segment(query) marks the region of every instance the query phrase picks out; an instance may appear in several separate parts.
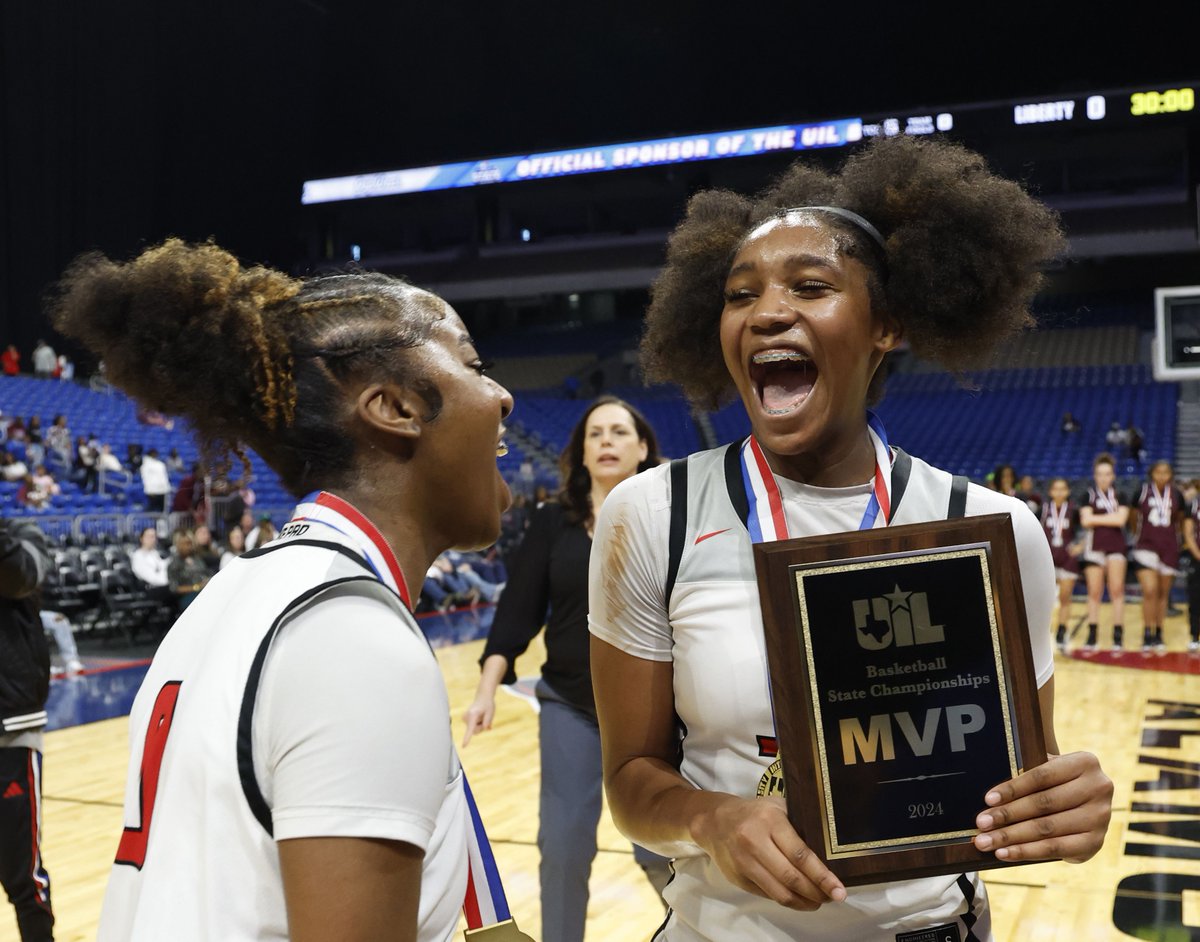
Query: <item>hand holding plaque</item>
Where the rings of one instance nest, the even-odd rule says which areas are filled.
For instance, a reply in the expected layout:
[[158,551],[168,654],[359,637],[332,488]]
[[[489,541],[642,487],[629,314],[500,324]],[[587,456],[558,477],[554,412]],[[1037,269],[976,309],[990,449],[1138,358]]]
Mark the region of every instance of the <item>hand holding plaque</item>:
[[1047,760],[1010,517],[994,515],[756,545],[755,552],[790,820],[804,840],[848,886],[1006,865],[1005,861],[975,848],[976,818],[992,788]]

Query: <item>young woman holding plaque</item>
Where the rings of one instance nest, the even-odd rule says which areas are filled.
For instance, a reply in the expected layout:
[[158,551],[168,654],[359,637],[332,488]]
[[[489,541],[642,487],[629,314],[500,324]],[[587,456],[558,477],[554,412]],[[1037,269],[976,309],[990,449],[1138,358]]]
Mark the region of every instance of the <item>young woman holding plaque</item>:
[[[603,396],[592,403],[573,429],[559,461],[563,484],[556,501],[547,501],[537,508],[509,568],[509,582],[497,608],[481,660],[482,672],[475,699],[464,715],[467,739],[492,727],[498,685],[516,682],[513,665],[544,625],[547,659],[538,682],[540,773],[538,846],[543,938],[560,942],[583,942],[589,896],[588,881],[597,849],[597,832],[602,806],[601,751],[589,665],[588,604],[588,570],[595,519],[612,489],[623,481],[660,463],[656,434],[639,410],[615,396]],[[635,845],[634,856],[660,894],[669,876],[668,861]]]
[[[1064,247],[1056,219],[1015,184],[991,175],[980,157],[953,145],[898,138],[873,142],[834,175],[798,164],[756,200],[717,190],[696,194],[669,243],[667,263],[654,288],[642,350],[649,376],[678,383],[695,403],[711,408],[736,392],[751,418],[752,435],[744,444],[691,456],[688,465],[686,537],[671,552],[672,474],[666,467],[644,473],[613,490],[598,521],[590,582],[593,679],[604,752],[605,784],[615,821],[629,838],[674,858],[675,876],[664,895],[672,908],[656,940],[888,940],[953,927],[960,938],[991,939],[986,891],[975,873],[847,889],[795,833],[778,798],[778,763],[751,541],[944,519],[954,493],[968,515],[1004,512],[1012,518],[1048,749],[1058,753],[1053,726],[1053,656],[1048,628],[1055,592],[1053,562],[1037,518],[1019,500],[976,486],[955,490],[950,474],[888,448],[884,427],[866,408],[881,395],[882,358],[905,337],[916,352],[959,371],[1030,321],[1027,304],[1040,283],[1038,268]],[[979,795],[976,847],[1007,861],[1090,858],[1101,846],[1110,816],[1112,786],[1092,754],[1063,755]]]
[[1096,649],[1100,608],[1106,584],[1109,592],[1113,620],[1112,649],[1118,651],[1122,649],[1125,600],[1125,584],[1128,562],[1125,530],[1129,522],[1130,510],[1128,498],[1116,492],[1114,459],[1109,453],[1102,453],[1094,460],[1093,485],[1088,489],[1087,502],[1080,509],[1080,523],[1085,532],[1084,550],[1080,559],[1086,579],[1088,628],[1085,650]]
[[54,323],[105,361],[109,379],[155,410],[188,418],[210,468],[253,447],[301,502],[278,540],[234,560],[212,579],[164,638],[133,706],[125,822],[98,929],[101,941],[275,939],[443,942],[454,932],[460,909],[488,914],[489,867],[467,866],[480,846],[470,796],[450,738],[448,697],[435,658],[412,617],[410,592],[439,552],[452,546],[477,547],[493,542],[510,495],[495,466],[511,396],[488,377],[461,320],[442,299],[391,277],[361,272],[299,280],[271,269],[244,268],[221,247],[169,241],[125,264],[87,255],[67,271]]

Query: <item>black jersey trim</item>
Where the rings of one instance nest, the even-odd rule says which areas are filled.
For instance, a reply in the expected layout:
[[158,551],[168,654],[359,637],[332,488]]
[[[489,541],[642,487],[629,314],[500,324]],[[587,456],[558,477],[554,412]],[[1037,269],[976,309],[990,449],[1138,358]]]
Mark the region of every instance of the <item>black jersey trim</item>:
[[977,921],[978,917],[974,911],[974,906],[976,894],[974,885],[966,874],[961,874],[956,881],[958,887],[963,894],[966,905],[966,910],[960,917],[966,928],[967,932],[965,942],[979,942],[978,938],[972,930]]
[[742,442],[733,442],[727,447],[724,459],[724,469],[727,492],[738,520],[745,526],[749,516],[749,501],[745,489],[745,483],[742,475],[741,460],[741,450]]
[[955,475],[952,479],[947,514],[947,519],[959,519],[965,516],[967,492],[969,481],[967,477],[960,475]]
[[686,540],[688,505],[688,457],[673,459],[670,466],[671,498],[668,568],[664,590],[664,600],[666,611],[670,611],[670,601],[676,581]]
[[894,456],[890,476],[891,485],[890,502],[890,520],[894,520],[899,507],[904,496],[911,476],[912,466],[912,459],[908,454],[898,447],[893,447]]
[[[655,931],[651,937],[650,942],[657,942],[667,927],[674,915],[673,909],[668,907],[663,921]],[[674,860],[669,860],[668,864],[671,874],[667,882],[664,886],[664,892],[670,885],[677,875],[674,865]]]
[[242,558],[255,559],[293,546],[307,546],[335,551],[357,562],[370,572],[369,567],[361,555],[342,544],[334,542],[311,539],[292,539],[285,542],[272,543],[266,546],[242,554]]
[[273,824],[271,810],[262,793],[254,772],[252,743],[253,721],[258,689],[267,654],[278,631],[308,602],[328,590],[352,583],[367,583],[382,585],[373,574],[339,578],[308,589],[290,602],[276,619],[260,644],[249,671],[238,719],[236,746],[238,772],[242,790],[252,813],[269,836],[273,836]]

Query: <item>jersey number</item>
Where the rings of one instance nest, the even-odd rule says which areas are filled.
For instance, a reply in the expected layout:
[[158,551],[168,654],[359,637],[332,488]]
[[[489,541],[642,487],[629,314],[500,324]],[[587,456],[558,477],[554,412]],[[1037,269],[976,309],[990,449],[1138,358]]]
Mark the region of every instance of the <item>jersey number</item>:
[[182,681],[170,681],[161,688],[155,701],[145,739],[140,774],[139,797],[141,820],[139,827],[125,827],[117,850],[116,863],[132,865],[140,870],[145,862],[149,833],[156,796],[161,765]]

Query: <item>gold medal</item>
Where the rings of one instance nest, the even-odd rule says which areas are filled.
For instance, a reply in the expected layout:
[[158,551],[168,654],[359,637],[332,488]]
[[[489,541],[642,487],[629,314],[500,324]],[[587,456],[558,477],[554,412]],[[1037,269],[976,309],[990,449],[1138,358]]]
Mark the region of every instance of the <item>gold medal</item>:
[[465,935],[466,939],[475,942],[535,942],[531,937],[519,930],[514,920],[510,919],[499,923],[477,929],[467,929]]

